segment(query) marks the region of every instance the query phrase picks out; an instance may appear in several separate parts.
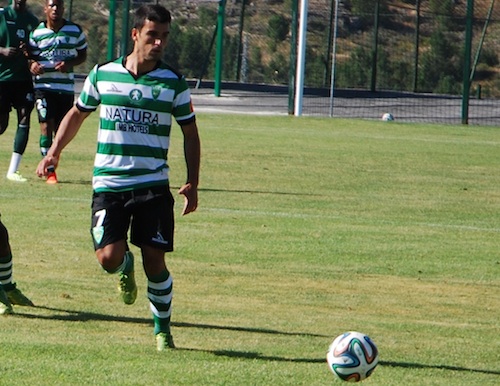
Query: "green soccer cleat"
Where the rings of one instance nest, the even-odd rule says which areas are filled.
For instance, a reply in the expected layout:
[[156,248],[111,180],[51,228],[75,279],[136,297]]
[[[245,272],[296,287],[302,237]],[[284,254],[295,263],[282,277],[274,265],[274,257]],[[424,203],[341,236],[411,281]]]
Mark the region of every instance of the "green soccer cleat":
[[120,277],[119,282],[119,290],[121,294],[122,299],[124,303],[130,305],[134,303],[137,297],[137,287],[135,282],[134,271],[132,271],[126,274],[122,272],[119,273]]
[[0,289],[0,315],[4,315],[11,314],[13,313],[13,309],[11,304],[7,296],[7,295],[3,289]]
[[26,182],[27,180],[27,179],[23,177],[20,173],[16,171],[17,172],[7,174],[6,177],[9,180],[15,182]]
[[15,305],[24,306],[28,306],[33,307],[34,303],[22,293],[19,289],[15,288],[14,289],[7,291],[5,291],[9,300],[11,304]]
[[175,346],[172,335],[165,333],[161,332],[156,335],[157,347],[157,351],[163,351],[168,348],[173,349],[175,348]]
[[133,254],[129,251],[125,252],[130,260],[129,268],[131,270],[128,272],[120,272],[119,274],[120,278],[118,287],[121,294],[122,299],[124,303],[130,305],[134,303],[137,297],[137,288],[135,280],[134,269],[134,258]]

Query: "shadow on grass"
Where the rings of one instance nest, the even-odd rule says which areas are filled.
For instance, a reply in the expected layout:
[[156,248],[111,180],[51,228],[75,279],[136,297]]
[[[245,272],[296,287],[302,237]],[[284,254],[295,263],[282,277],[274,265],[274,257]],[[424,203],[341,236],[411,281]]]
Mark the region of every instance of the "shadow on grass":
[[226,326],[222,326],[206,324],[191,323],[179,322],[172,322],[172,326],[176,327],[187,328],[192,328],[211,329],[232,331],[247,332],[266,334],[286,335],[291,336],[302,336],[315,337],[328,338],[328,336],[319,334],[306,333],[302,332],[287,332],[269,329],[255,328],[244,327]]
[[[295,192],[265,191],[266,190],[247,190],[229,189],[207,188],[199,188],[198,191],[201,192],[211,192],[220,193],[218,192],[226,193],[265,194],[279,195],[298,196],[316,196],[320,197],[324,195],[315,194],[310,192],[305,193]],[[75,185],[92,186],[92,180],[61,180],[58,185],[65,185],[63,184],[71,185]],[[180,187],[174,186],[170,186],[172,191],[176,191],[180,189]]]
[[[223,356],[231,358],[249,359],[256,360],[301,363],[326,363],[326,352],[324,358],[287,358],[275,356],[268,356],[253,352],[243,352],[227,350],[203,350],[188,348],[177,348],[180,350],[202,352],[208,353],[217,356]],[[455,366],[441,365],[429,365],[413,363],[386,361],[379,361],[379,366],[419,369],[434,369],[467,372],[487,374],[496,375],[500,375],[500,371],[464,368]]]
[[[60,309],[42,306],[36,306],[35,309],[51,311],[58,314],[42,315],[27,313],[16,313],[12,316],[30,319],[38,319],[64,321],[76,321],[80,322],[91,321],[106,321],[117,322],[152,325],[153,321],[152,318],[141,318],[121,316],[101,314],[89,312]],[[300,332],[290,332],[268,329],[231,326],[225,326],[206,324],[179,322],[171,322],[172,327],[187,328],[195,328],[216,330],[220,330],[269,334],[295,336],[318,337],[329,337],[325,335]],[[24,307],[23,311],[29,309]]]
[[[139,324],[152,325],[153,323],[151,318],[141,318],[101,314],[95,313],[60,309],[42,306],[37,306],[33,308],[60,313],[49,315],[39,315],[28,313],[17,313],[11,316],[17,318],[38,319],[62,321],[107,321]],[[288,358],[276,356],[268,356],[253,352],[247,352],[227,350],[205,350],[190,348],[177,348],[176,350],[190,351],[195,352],[203,352],[218,356],[234,358],[280,362],[309,363],[326,363],[326,357],[322,358]],[[185,328],[196,328],[212,330],[220,330],[291,336],[317,337],[326,338],[329,337],[325,335],[299,332],[288,332],[270,329],[230,326],[225,326],[206,324],[179,322],[172,322],[172,327]],[[496,375],[500,375],[500,371],[476,369],[445,365],[430,365],[415,363],[388,361],[380,361],[379,365],[388,367],[418,369],[434,369],[476,373]]]
[[[213,192],[236,193],[240,193],[263,194],[283,195],[298,196],[323,196],[307,192],[308,193],[288,192],[271,191],[253,190],[242,190],[228,189],[206,188],[199,188],[198,190],[201,192]],[[170,187],[174,190],[178,190],[180,188]]]
[[325,358],[288,358],[276,356],[269,356],[263,355],[259,353],[253,352],[244,352],[228,350],[207,350],[188,348],[175,348],[176,352],[178,350],[194,352],[201,352],[223,357],[245,359],[279,362],[309,363],[326,363],[326,351],[325,354]]
[[500,375],[500,371],[489,370],[475,369],[444,365],[427,365],[415,363],[396,362],[390,361],[380,361],[379,364],[383,366],[392,367],[396,367],[416,369],[435,369],[456,371],[467,372],[480,373],[485,374]]

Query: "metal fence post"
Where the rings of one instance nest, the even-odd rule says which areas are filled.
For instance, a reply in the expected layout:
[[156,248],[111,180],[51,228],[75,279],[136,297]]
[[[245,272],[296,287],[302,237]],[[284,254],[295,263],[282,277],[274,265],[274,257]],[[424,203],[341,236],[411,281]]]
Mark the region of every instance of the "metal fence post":
[[221,80],[222,76],[223,56],[224,25],[225,21],[225,10],[226,0],[220,0],[219,5],[217,21],[217,44],[216,51],[215,74],[214,91],[214,95],[218,97],[221,95]]
[[419,58],[420,36],[420,0],[416,0],[416,17],[415,24],[416,22],[415,31],[415,45],[414,68],[413,91],[413,92],[417,92],[418,88],[418,72]]
[[123,19],[122,26],[123,24],[122,31],[121,53],[123,55],[127,55],[130,30],[129,32],[129,18],[130,4],[130,0],[123,0]]
[[110,61],[114,59],[115,53],[114,54],[115,38],[115,30],[116,8],[116,0],[110,0],[110,15],[108,25],[108,35],[107,56],[107,60]]
[[298,0],[292,0],[291,9],[292,18],[291,23],[291,32],[290,55],[290,69],[289,73],[288,94],[288,114],[293,116],[294,112],[295,89],[296,77],[296,72],[297,50],[297,39],[298,17]]
[[377,0],[375,9],[374,22],[374,38],[372,52],[372,68],[371,85],[370,90],[375,93],[376,90],[377,72],[378,50],[378,44],[379,22],[380,4],[380,0]]
[[469,114],[470,81],[471,61],[472,30],[473,24],[474,4],[474,0],[468,0],[467,3],[466,29],[465,34],[464,61],[463,86],[462,111],[462,124],[468,124]]

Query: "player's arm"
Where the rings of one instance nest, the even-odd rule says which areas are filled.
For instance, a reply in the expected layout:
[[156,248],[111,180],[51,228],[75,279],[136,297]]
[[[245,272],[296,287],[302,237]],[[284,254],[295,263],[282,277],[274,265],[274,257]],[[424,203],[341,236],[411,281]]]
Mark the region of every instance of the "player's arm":
[[48,151],[46,156],[40,162],[37,168],[36,172],[39,177],[46,176],[48,167],[51,166],[57,167],[59,157],[63,149],[68,145],[78,132],[83,122],[88,116],[91,113],[87,111],[82,111],[75,106],[73,106],[65,116],[60,125],[52,145]]
[[184,137],[184,153],[187,169],[187,182],[180,188],[179,193],[185,196],[185,201],[184,208],[181,215],[185,215],[196,210],[198,205],[198,189],[201,147],[200,142],[197,125],[195,120],[190,122],[181,126]]

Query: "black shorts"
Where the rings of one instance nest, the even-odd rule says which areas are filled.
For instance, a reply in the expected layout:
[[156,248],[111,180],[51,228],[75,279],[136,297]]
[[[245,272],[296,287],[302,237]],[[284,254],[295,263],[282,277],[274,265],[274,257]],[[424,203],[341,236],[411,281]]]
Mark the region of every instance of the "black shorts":
[[36,89],[35,92],[36,107],[38,114],[38,119],[40,123],[53,119],[56,121],[56,129],[65,115],[72,107],[74,104],[74,95],[72,94]]
[[33,109],[34,103],[34,93],[32,80],[28,81],[10,81],[0,82],[0,113],[10,113],[12,106],[17,110],[24,108],[29,112]]
[[92,218],[91,233],[96,250],[102,248],[107,245],[122,240],[127,240],[127,234],[130,226],[130,242],[136,246],[148,245],[170,253],[173,249],[174,223],[174,200],[168,186],[165,186],[120,193],[94,193],[92,203]]

